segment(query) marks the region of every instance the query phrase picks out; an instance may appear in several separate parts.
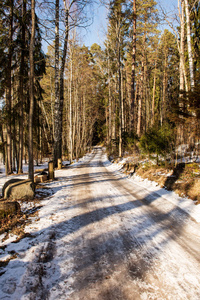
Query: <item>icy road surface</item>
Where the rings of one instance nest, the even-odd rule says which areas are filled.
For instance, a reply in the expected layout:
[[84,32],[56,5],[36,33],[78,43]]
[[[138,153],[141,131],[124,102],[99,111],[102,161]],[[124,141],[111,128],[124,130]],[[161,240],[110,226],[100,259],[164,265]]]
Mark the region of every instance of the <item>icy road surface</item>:
[[58,180],[44,184],[52,190],[52,195],[42,201],[38,216],[31,224],[26,226],[26,231],[32,235],[15,244],[11,239],[5,241],[5,249],[0,251],[0,259],[4,260],[14,253],[16,258],[11,260],[5,268],[0,270],[0,299],[5,299],[100,300],[175,299],[185,299],[200,300],[200,226],[190,215],[165,198],[126,178],[119,173],[112,171],[101,148],[95,148],[92,154],[87,157],[75,166],[71,166],[56,173]]

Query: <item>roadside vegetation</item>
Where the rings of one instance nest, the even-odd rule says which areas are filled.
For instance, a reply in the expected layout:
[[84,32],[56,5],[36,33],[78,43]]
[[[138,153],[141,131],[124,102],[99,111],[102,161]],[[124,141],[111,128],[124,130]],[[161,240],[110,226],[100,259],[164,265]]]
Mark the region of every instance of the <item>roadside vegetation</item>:
[[142,178],[157,182],[161,187],[174,191],[180,196],[189,198],[195,201],[195,204],[200,204],[200,144],[192,148],[188,145],[180,145],[176,150],[173,143],[173,137],[170,131],[165,132],[153,129],[151,129],[138,140],[134,143],[135,139],[128,143],[124,143],[124,148],[123,157],[119,159],[117,151],[110,151],[109,147],[107,150],[108,156],[111,161],[117,163],[121,161],[122,165],[122,169],[127,175],[131,176],[135,174],[142,177]]

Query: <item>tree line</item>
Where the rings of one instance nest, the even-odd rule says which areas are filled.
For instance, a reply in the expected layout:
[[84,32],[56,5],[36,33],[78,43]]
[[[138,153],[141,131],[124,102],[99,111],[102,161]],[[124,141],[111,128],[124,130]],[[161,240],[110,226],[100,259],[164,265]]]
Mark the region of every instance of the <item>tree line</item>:
[[[1,149],[6,167],[6,173],[10,175],[15,169],[19,173],[23,172],[23,161],[29,161],[29,178],[33,180],[33,161],[41,162],[44,155],[52,159],[56,168],[58,158],[66,158],[71,161],[83,155],[89,147],[100,142],[104,143],[111,154],[115,153],[120,157],[127,151],[137,150],[139,146],[144,152],[175,156],[178,145],[187,144],[192,151],[198,152],[200,131],[199,125],[200,111],[200,78],[199,74],[200,60],[199,52],[200,20],[199,1],[191,0],[178,0],[177,18],[180,22],[175,25],[154,0],[113,0],[106,3],[108,10],[108,21],[106,37],[103,48],[96,43],[88,47],[81,43],[79,27],[89,25],[90,21],[88,13],[93,1],[85,0],[56,0],[52,2],[28,0],[3,0],[0,5],[1,20],[0,25],[0,94],[2,101],[0,114],[1,122],[0,127]],[[48,51],[45,55],[41,48],[44,41],[49,42]],[[162,21],[167,22],[167,29],[158,30]]]

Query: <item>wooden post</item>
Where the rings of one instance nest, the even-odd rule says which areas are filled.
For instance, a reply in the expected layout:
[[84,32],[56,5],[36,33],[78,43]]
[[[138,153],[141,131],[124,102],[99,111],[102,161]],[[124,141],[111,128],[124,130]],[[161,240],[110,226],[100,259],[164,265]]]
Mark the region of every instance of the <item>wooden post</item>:
[[48,173],[49,179],[52,179],[53,181],[54,177],[54,165],[53,161],[49,161],[48,166]]
[[60,158],[58,158],[58,169],[62,169],[62,159]]

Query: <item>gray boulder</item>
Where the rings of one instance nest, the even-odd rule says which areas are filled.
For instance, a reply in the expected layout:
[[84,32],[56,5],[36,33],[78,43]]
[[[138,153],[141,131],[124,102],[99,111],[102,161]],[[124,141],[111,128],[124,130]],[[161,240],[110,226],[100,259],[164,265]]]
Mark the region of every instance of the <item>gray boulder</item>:
[[11,179],[7,181],[6,181],[2,189],[2,195],[4,199],[4,197],[5,189],[11,184],[18,182],[20,182],[24,180],[25,179]]
[[16,180],[14,183],[12,179],[5,183],[5,184],[2,190],[4,199],[15,200],[31,200],[34,198],[35,192],[35,187],[31,180]]

